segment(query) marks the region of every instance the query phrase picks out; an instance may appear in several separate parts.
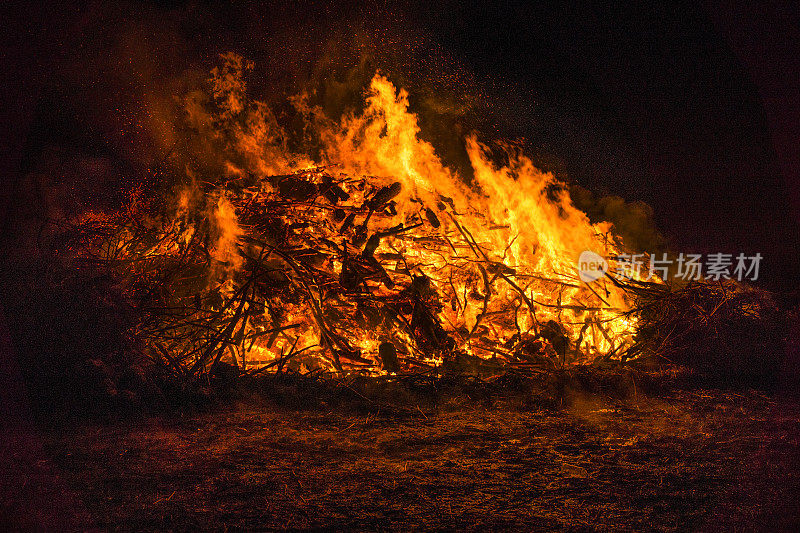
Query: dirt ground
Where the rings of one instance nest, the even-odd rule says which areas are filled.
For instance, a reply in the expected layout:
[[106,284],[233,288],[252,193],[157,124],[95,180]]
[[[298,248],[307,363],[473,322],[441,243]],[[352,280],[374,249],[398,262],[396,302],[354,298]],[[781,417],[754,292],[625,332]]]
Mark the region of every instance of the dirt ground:
[[[431,409],[408,409],[399,414],[364,413],[340,408],[302,410],[250,404],[208,414],[49,430],[41,434],[42,459],[27,483],[54,481],[58,498],[49,500],[74,516],[71,527],[124,530],[265,529],[329,528],[367,530],[399,529],[532,530],[800,530],[800,472],[799,468],[800,405],[754,393],[692,391],[656,398],[640,396],[615,401],[588,395],[571,399],[569,405],[548,409],[495,402],[490,407],[456,399]],[[13,517],[13,502],[5,501],[4,517]]]

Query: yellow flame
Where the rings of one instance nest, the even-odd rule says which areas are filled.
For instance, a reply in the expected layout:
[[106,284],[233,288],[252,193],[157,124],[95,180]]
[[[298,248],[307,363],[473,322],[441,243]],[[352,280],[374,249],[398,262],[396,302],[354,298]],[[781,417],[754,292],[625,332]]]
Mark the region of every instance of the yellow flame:
[[[224,68],[213,73],[213,97],[222,111],[215,115],[202,106],[203,96],[195,94],[187,100],[188,121],[204,134],[217,138],[232,137],[229,145],[238,160],[223,163],[227,177],[245,176],[248,172],[263,178],[304,168],[336,165],[342,173],[356,178],[367,175],[375,185],[402,184],[395,215],[370,221],[370,232],[380,231],[398,223],[410,225],[423,219],[424,208],[438,213],[442,225],[436,230],[428,226],[416,234],[383,238],[377,252],[395,252],[404,258],[412,271],[426,275],[443,302],[437,318],[456,341],[456,349],[486,358],[493,357],[492,347],[481,341],[484,332],[499,343],[535,333],[550,320],[562,326],[575,352],[589,357],[609,353],[631,339],[636,324],[618,316],[631,306],[625,292],[602,278],[591,287],[580,281],[575,270],[578,254],[588,249],[610,258],[621,251],[608,236],[612,229],[609,223],[591,224],[587,216],[572,204],[565,185],[535,167],[532,161],[517,151],[508,150],[508,165],[498,166],[492,162],[488,148],[471,135],[464,140],[475,177],[472,186],[440,160],[432,144],[420,138],[419,120],[409,109],[408,92],[396,89],[386,77],[376,73],[369,86],[363,112],[348,112],[338,123],[327,118],[319,108],[310,108],[302,96],[292,101],[307,118],[321,142],[321,160],[290,153],[275,116],[264,103],[248,103],[240,72],[248,66],[237,56],[229,55]],[[314,349],[324,357],[324,338],[305,308],[282,301],[287,311],[282,323],[300,323],[296,329],[278,335],[269,346],[257,341],[241,356],[261,365],[291,350]],[[219,195],[208,214],[216,236],[211,256],[235,272],[243,263],[236,246],[243,232],[238,222],[235,206],[225,195]],[[381,340],[368,328],[355,328],[348,340],[374,359]],[[367,190],[342,183],[356,205],[367,197]],[[183,192],[178,200],[179,212],[190,210],[191,196]],[[325,265],[337,277],[344,265],[336,258]],[[399,331],[395,336],[412,351],[413,339]],[[448,243],[443,249],[426,245],[426,238]],[[304,208],[322,221],[329,211]],[[307,230],[323,237],[327,231],[322,224]],[[441,354],[428,354],[429,363],[441,362]],[[264,179],[261,190],[271,188]],[[383,287],[372,287],[376,291],[388,291]]]

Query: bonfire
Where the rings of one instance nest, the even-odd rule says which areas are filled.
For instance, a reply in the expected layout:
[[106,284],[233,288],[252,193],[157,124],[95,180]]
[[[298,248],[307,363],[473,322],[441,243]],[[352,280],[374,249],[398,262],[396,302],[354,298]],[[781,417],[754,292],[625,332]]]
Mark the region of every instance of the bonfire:
[[[377,72],[366,91],[364,110],[333,122],[301,96],[291,99],[316,147],[316,157],[292,152],[276,118],[265,104],[248,99],[243,74],[251,65],[231,53],[209,79],[209,91],[192,93],[185,99],[187,127],[199,142],[219,156],[214,165],[190,167],[167,203],[139,188],[125,210],[84,214],[67,232],[66,246],[77,261],[116,275],[140,317],[131,334],[144,343],[149,357],[180,377],[204,374],[224,363],[247,373],[282,370],[382,373],[434,371],[444,365],[543,368],[621,358],[632,347],[637,322],[631,285],[622,282],[616,258],[626,250],[610,223],[593,223],[571,202],[566,185],[540,170],[511,143],[492,150],[472,135],[464,139],[473,174],[466,177],[447,167],[420,134],[417,118],[409,109],[409,95]],[[576,260],[587,250],[608,260],[609,271],[597,281],[583,281]]]

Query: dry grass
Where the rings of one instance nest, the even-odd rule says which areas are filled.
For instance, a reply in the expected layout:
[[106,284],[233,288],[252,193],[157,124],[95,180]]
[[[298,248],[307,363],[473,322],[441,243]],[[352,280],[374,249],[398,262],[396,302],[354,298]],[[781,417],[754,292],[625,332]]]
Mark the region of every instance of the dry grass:
[[326,528],[416,530],[433,528],[544,530],[716,530],[722,529],[790,530],[800,523],[797,444],[800,437],[800,410],[796,404],[782,404],[756,393],[685,392],[661,399],[636,395],[622,401],[589,394],[571,395],[560,409],[525,408],[499,400],[489,409],[455,398],[435,408],[409,407],[401,416],[323,407],[311,411],[251,406],[181,419],[156,418],[130,425],[62,429],[48,434],[45,445],[63,479],[90,513],[84,525],[103,529],[144,530]]

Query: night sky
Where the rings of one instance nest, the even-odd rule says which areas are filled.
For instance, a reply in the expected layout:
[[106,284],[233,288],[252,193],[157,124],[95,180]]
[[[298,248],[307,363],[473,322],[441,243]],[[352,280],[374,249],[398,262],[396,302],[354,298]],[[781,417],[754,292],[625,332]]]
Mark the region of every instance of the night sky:
[[[175,34],[176,45],[164,55],[196,62],[230,48],[258,60],[284,38],[289,43],[315,42],[314,27],[347,32],[351,21],[359,21],[360,27],[387,26],[409,38],[399,46],[417,42],[416,55],[430,48],[439,59],[451,57],[470,84],[493,101],[489,119],[498,135],[524,139],[531,150],[549,156],[569,179],[600,194],[613,194],[652,205],[656,224],[675,251],[763,253],[766,281],[785,289],[797,289],[800,198],[797,145],[800,116],[798,93],[798,8],[772,2],[757,8],[711,1],[699,7],[692,2],[627,3],[627,7],[610,8],[604,3],[591,4],[538,2],[468,4],[446,1],[393,4],[327,3],[303,6],[237,4],[233,6],[185,2],[132,4],[106,21],[93,3],[53,7],[16,5],[3,17],[9,32],[4,36],[2,70],[5,87],[2,140],[5,209],[15,204],[14,187],[44,144],[58,141],[85,150],[114,153],[123,161],[129,156],[123,144],[135,142],[136,135],[114,136],[120,125],[105,126],[103,117],[124,106],[126,92],[105,81],[102,69],[92,72],[95,56],[102,55],[107,37],[125,16],[146,18],[156,34]],[[74,75],[76,57],[86,59],[88,74]],[[300,56],[310,56],[318,49],[310,45]],[[106,33],[93,27],[108,23]],[[93,102],[76,106],[82,97]]]
[[[432,25],[442,41],[459,52],[481,76],[504,79],[548,111],[542,124],[521,113],[515,125],[519,133],[542,143],[564,160],[571,177],[588,188],[643,201],[654,207],[657,226],[669,237],[675,250],[764,252],[772,275],[790,282],[797,279],[798,199],[797,166],[799,81],[797,8],[766,4],[758,9],[712,3],[698,8],[695,2],[624,3],[627,7],[609,8],[607,3],[586,4],[522,3],[501,8],[457,8],[457,1],[432,13],[420,14],[420,18],[439,21]],[[777,264],[788,270],[775,272]]]

